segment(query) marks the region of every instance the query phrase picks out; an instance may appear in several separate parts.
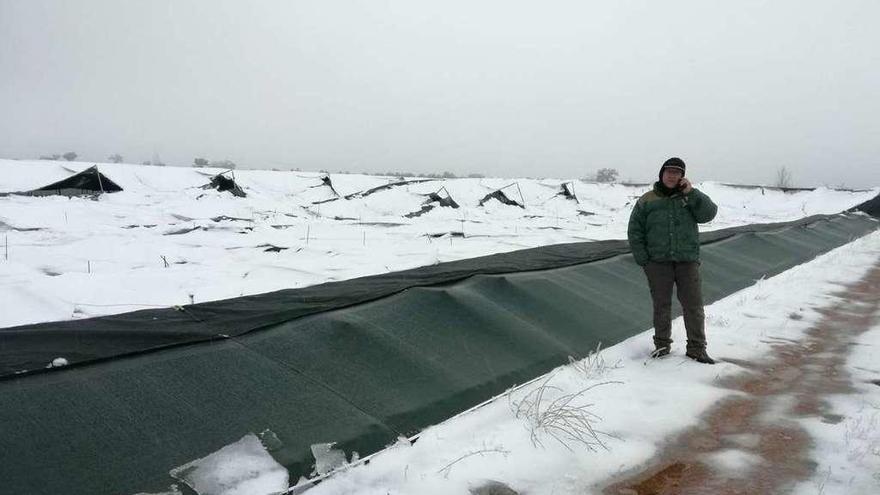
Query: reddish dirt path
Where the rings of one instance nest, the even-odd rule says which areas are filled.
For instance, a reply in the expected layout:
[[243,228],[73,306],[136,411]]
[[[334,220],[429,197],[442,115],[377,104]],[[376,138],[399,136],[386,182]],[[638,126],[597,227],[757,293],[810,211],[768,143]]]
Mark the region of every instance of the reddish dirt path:
[[874,325],[880,308],[880,259],[864,278],[835,295],[842,297],[842,302],[821,311],[822,319],[807,331],[802,341],[766,340],[774,349],[767,361],[755,362],[728,360],[746,368],[745,373],[722,381],[721,386],[737,391],[735,396],[719,403],[699,420],[698,424],[673,439],[644,467],[624,475],[602,491],[605,495],[778,494],[811,476],[817,466],[809,457],[810,437],[793,419],[814,415],[831,424],[844,420],[832,412],[824,399],[825,395],[853,392],[849,375],[844,366],[851,339]]

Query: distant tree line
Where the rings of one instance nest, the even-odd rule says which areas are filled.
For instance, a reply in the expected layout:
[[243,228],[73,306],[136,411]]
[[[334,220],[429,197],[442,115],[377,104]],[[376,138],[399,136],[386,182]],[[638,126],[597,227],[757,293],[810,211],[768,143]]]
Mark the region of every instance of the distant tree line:
[[193,162],[192,167],[197,168],[211,167],[227,169],[236,169],[237,165],[232,161],[227,159],[214,161],[210,161],[203,157],[196,157]]
[[582,178],[583,181],[588,182],[609,183],[613,183],[617,181],[619,174],[617,169],[611,168],[601,168],[591,175],[588,175]]
[[78,155],[74,151],[69,151],[63,154],[41,155],[39,159],[42,160],[58,160],[62,158],[67,161],[71,161],[75,160]]
[[[440,178],[444,179],[451,178],[459,178],[459,176],[452,172],[446,171],[439,173],[415,173],[408,171],[388,171],[386,172],[381,172],[367,173],[367,175],[382,176],[405,177],[434,178]],[[485,176],[479,173],[471,173],[460,177],[474,178],[484,178]]]
[[[366,175],[399,177],[409,177],[439,179],[468,178],[486,178],[483,173],[470,173],[460,176],[450,171],[437,172],[417,173],[410,171],[381,171],[379,172],[365,172]],[[237,169],[237,164],[230,159],[210,160],[204,157],[195,157],[191,166],[195,168],[202,168],[209,167],[225,169]],[[600,169],[595,176],[582,179],[587,181],[606,182],[615,182],[618,173],[615,169]],[[39,160],[61,160],[74,161],[79,155],[73,151],[69,151],[63,154],[40,155]],[[142,165],[165,166],[156,153],[152,159],[141,162]],[[124,163],[124,157],[117,152],[106,157],[109,163]],[[329,174],[329,170],[322,169],[318,172]],[[340,174],[350,174],[350,171],[339,171]],[[302,171],[299,167],[292,171]],[[281,171],[277,167],[271,170]]]
[[[67,161],[74,161],[79,155],[73,151],[69,151],[63,154],[40,155],[39,160],[58,160],[63,159]],[[124,161],[124,157],[118,153],[113,153],[106,158],[109,163],[121,163]],[[154,165],[162,166],[166,165],[159,160],[157,154],[153,160],[144,161],[143,165]]]

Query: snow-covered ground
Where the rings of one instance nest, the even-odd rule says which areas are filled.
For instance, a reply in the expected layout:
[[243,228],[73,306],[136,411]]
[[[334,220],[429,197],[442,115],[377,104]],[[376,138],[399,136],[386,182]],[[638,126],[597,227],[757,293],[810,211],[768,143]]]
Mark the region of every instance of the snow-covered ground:
[[[101,163],[100,170],[126,190],[97,198],[0,196],[0,242],[9,241],[0,258],[0,327],[217,299],[324,282],[553,243],[624,238],[631,203],[645,188],[573,182],[578,202],[557,195],[565,179],[452,179],[406,185],[370,195],[314,204],[335,197],[316,172],[236,171],[236,178],[248,194],[247,199],[200,188],[214,171]],[[773,341],[796,341],[821,318],[820,309],[837,302],[839,286],[859,280],[880,257],[880,231],[706,307],[710,352],[723,361],[717,366],[699,365],[683,357],[680,348],[663,360],[645,360],[651,348],[650,331],[601,352],[588,367],[564,366],[483,406],[426,430],[414,444],[403,440],[364,463],[342,470],[307,491],[311,494],[463,494],[487,480],[501,481],[525,495],[598,493],[602,483],[651,459],[670,436],[688,427],[713,404],[736,393],[717,384],[725,378],[744,372],[737,363],[770,355]],[[813,477],[798,484],[796,494],[880,494],[880,386],[880,371],[875,358],[880,342],[880,324],[854,340],[846,368],[853,376],[856,392],[832,397],[833,409],[843,420],[832,425],[809,417],[800,421],[814,439],[810,454],[818,465]],[[880,189],[857,193],[828,190],[790,193],[736,188],[705,182],[697,184],[719,204],[719,215],[707,230],[758,222],[786,221],[818,213],[836,213],[876,196]],[[250,437],[172,471],[172,476],[223,494],[275,492],[288,484],[286,472]],[[545,407],[549,400],[587,390],[570,403],[591,414],[603,446],[556,440],[544,430],[528,426],[529,404]],[[0,160],[0,192],[30,190],[63,178],[92,164]],[[335,174],[330,178],[341,197],[393,182],[395,178]],[[437,208],[415,219],[403,215],[420,209],[428,194],[444,188],[462,208]],[[476,204],[489,192],[513,183],[507,195],[526,204],[525,210],[491,201],[481,208]],[[316,445],[318,473],[352,455]],[[735,451],[717,457],[718,466],[749,465],[749,455]],[[673,323],[677,340],[684,340],[680,318]],[[535,390],[546,384],[544,399],[536,402]],[[464,231],[464,237],[430,235]]]
[[[318,173],[247,170],[235,171],[235,178],[249,196],[237,199],[228,193],[201,189],[218,170],[99,163],[100,171],[125,189],[121,192],[91,198],[0,196],[0,327],[117,313],[220,299],[321,283],[541,245],[624,237],[631,204],[646,188],[572,181],[577,202],[558,194],[565,179],[443,179],[396,187],[365,196],[319,203],[336,197]],[[719,204],[719,215],[705,230],[753,223],[791,220],[818,213],[836,213],[876,196],[880,189],[855,193],[821,188],[811,192],[784,193],[772,190],[740,189],[707,182],[697,184]],[[87,168],[92,163],[0,160],[0,192],[27,191],[55,182]],[[336,193],[345,196],[400,180],[388,177],[331,174]],[[461,208],[439,207],[411,219],[404,215],[420,210],[429,193],[437,192],[444,188]],[[509,198],[525,203],[525,209],[492,200],[481,207],[477,203],[491,191],[504,187]],[[653,170],[645,170],[646,182],[656,175]]]

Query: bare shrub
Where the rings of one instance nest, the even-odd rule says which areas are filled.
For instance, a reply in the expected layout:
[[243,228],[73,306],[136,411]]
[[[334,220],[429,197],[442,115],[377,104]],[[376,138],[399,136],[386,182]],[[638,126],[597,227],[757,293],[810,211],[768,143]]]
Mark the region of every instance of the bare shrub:
[[580,359],[570,356],[568,357],[570,366],[578,372],[578,374],[587,379],[591,379],[600,377],[612,370],[622,368],[621,359],[611,365],[607,363],[601,349],[601,342],[597,344],[596,350],[590,351],[586,358]]
[[777,170],[775,182],[775,187],[786,188],[791,187],[792,181],[792,173],[787,167],[783,166],[778,169]]
[[511,452],[501,447],[488,448],[484,445],[482,449],[471,451],[460,456],[447,464],[437,471],[437,473],[442,475],[444,478],[448,478],[452,468],[456,463],[473,456],[479,456],[481,457],[487,454],[491,454],[496,453],[504,455],[506,457]]
[[617,170],[612,168],[600,168],[596,173],[595,178],[596,182],[605,183],[615,183],[619,174]]
[[[566,394],[558,387],[549,385],[551,375],[539,386],[527,394],[519,402],[511,402],[511,408],[516,417],[524,420],[529,431],[533,446],[544,446],[541,438],[542,434],[548,435],[572,452],[572,445],[580,445],[592,451],[602,449],[609,450],[599,435],[611,436],[595,429],[594,424],[603,419],[589,410],[594,404],[578,404],[579,400],[588,392],[597,387],[617,382],[600,382],[585,388],[578,392]],[[555,394],[562,394],[554,399],[548,397]]]

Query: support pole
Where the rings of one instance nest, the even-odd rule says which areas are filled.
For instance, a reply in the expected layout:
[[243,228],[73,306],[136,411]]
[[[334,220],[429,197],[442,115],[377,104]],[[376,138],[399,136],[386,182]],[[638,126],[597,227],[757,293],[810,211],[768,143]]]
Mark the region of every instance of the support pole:
[[99,170],[98,169],[96,165],[95,167],[95,171],[98,181],[100,189],[102,194],[105,192],[102,184],[101,177]]

